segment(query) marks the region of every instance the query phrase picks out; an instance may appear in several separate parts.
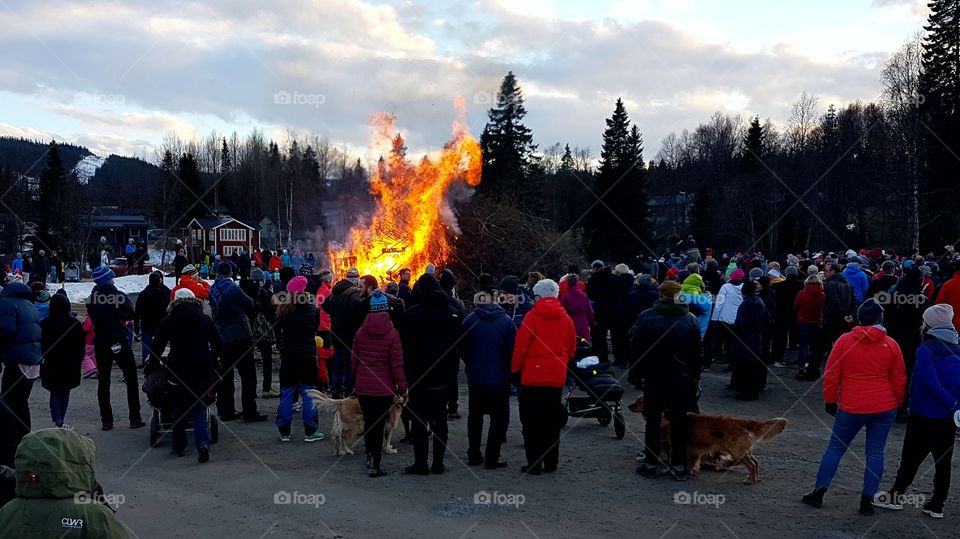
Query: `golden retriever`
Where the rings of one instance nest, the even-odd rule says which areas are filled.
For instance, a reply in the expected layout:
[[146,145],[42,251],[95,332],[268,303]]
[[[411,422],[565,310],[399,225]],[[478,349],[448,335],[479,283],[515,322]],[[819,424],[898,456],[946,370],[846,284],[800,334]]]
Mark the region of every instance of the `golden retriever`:
[[[357,397],[351,397],[340,399],[334,399],[317,390],[308,390],[308,394],[317,409],[331,412],[333,418],[330,432],[332,436],[336,455],[354,454],[351,448],[355,439],[363,433],[364,427],[364,419]],[[405,402],[399,402],[395,401],[390,408],[384,428],[383,452],[387,454],[396,454],[397,450],[391,446],[392,432],[398,425]]]
[[[722,416],[701,415],[692,412],[687,414],[690,421],[690,439],[687,452],[688,456],[687,469],[695,474],[699,472],[702,465],[709,465],[719,469],[723,469],[742,464],[747,468],[749,476],[743,483],[752,484],[759,482],[759,464],[752,451],[756,444],[770,442],[784,431],[789,422],[784,418],[774,418],[763,421],[759,421]],[[662,418],[660,427],[663,454],[670,455],[669,439],[670,423],[666,418]],[[636,413],[644,413],[644,397],[640,396],[627,408]]]

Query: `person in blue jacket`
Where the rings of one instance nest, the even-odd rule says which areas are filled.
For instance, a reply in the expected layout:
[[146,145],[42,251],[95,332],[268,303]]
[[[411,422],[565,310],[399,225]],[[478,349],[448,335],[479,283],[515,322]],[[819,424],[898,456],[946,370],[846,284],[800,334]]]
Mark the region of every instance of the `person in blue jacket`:
[[869,280],[867,276],[861,268],[858,262],[851,261],[846,264],[843,274],[852,287],[857,304],[863,303],[869,287]]
[[[512,354],[517,328],[502,307],[496,303],[494,294],[495,282],[491,275],[482,274],[478,276],[479,293],[476,299],[476,308],[463,322],[464,337],[459,345],[469,386],[468,437],[468,465],[473,466],[484,464],[485,469],[495,469],[505,467],[506,463],[500,461],[500,446],[504,443],[509,422],[510,372]],[[485,414],[490,416],[485,455],[480,449]]]
[[34,381],[39,377],[41,358],[41,330],[39,313],[34,305],[32,289],[21,283],[10,283],[0,293],[0,356],[3,366],[2,380],[0,380],[0,404],[3,421],[0,425],[0,465],[13,466],[16,449],[22,439],[31,429],[31,419],[28,401]]
[[901,453],[901,459],[894,484],[890,490],[873,503],[878,506],[893,510],[903,510],[904,494],[913,482],[920,466],[928,455],[932,454],[934,461],[933,497],[922,507],[923,512],[934,518],[943,518],[943,507],[949,491],[955,434],[954,414],[960,407],[960,348],[957,329],[952,325],[953,309],[948,303],[929,307],[923,314],[923,341],[917,351],[916,360],[911,382],[910,412]]

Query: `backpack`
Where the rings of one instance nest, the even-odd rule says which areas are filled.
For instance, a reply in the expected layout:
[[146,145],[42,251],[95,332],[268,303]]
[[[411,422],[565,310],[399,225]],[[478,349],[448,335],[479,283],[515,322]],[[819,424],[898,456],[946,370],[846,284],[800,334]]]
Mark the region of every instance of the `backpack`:
[[255,342],[262,343],[273,344],[275,335],[273,326],[272,326],[263,313],[258,313],[254,323],[253,331],[255,340]]

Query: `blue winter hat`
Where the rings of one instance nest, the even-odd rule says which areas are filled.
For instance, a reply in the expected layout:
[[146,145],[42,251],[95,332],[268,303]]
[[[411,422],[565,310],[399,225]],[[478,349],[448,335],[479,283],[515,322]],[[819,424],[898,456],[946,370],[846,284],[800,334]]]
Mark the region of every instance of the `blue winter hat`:
[[101,265],[94,269],[92,273],[92,277],[97,285],[105,284],[109,282],[115,278],[115,274],[108,266]]
[[370,313],[385,312],[389,310],[389,307],[386,295],[378,289],[374,291],[370,298]]

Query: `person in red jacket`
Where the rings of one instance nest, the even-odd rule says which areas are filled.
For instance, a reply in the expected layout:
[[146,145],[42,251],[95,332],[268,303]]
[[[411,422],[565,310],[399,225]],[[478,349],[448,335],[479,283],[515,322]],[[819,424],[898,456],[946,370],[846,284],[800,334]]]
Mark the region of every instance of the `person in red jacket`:
[[954,313],[953,322],[954,327],[960,328],[960,262],[955,262],[953,266],[953,273],[952,278],[942,284],[940,290],[936,293],[935,300],[936,304],[950,304],[953,308]]
[[[822,359],[820,345],[820,335],[823,323],[823,315],[825,299],[825,294],[822,281],[816,273],[807,277],[803,289],[797,295],[794,301],[793,307],[796,314],[796,329],[799,352],[798,356],[800,367],[797,378],[805,380],[814,381],[820,378],[819,368],[812,368],[813,364],[819,365]],[[816,361],[812,362],[811,351],[816,357]]]
[[403,365],[403,355],[400,337],[389,316],[389,305],[386,295],[376,289],[369,299],[369,313],[355,337],[352,348],[352,378],[355,382],[355,390],[364,418],[364,442],[367,454],[370,477],[380,477],[386,475],[381,466],[384,425],[394,400],[406,398],[407,385]]
[[558,300],[559,287],[554,280],[544,279],[535,284],[532,291],[537,301],[520,326],[515,342],[510,371],[520,378],[519,407],[527,464],[521,468],[524,473],[537,475],[556,471],[559,459],[559,441],[563,420],[560,413],[562,392],[566,379],[568,361],[573,358],[576,350],[576,334],[573,322]]
[[177,284],[171,291],[171,301],[175,299],[176,292],[181,289],[187,289],[191,291],[198,300],[208,300],[209,296],[210,284],[199,276],[196,267],[191,264],[189,264],[183,268],[180,280]]
[[867,516],[874,513],[873,504],[883,473],[885,444],[899,407],[903,405],[906,393],[906,381],[904,361],[899,347],[883,328],[883,309],[875,299],[869,299],[859,307],[857,314],[859,325],[836,341],[827,362],[823,380],[825,410],[835,418],[830,440],[819,467],[814,491],[802,498],[803,503],[818,508],[822,507],[823,498],[849,445],[862,429],[866,427],[866,466],[860,502],[860,513]]

